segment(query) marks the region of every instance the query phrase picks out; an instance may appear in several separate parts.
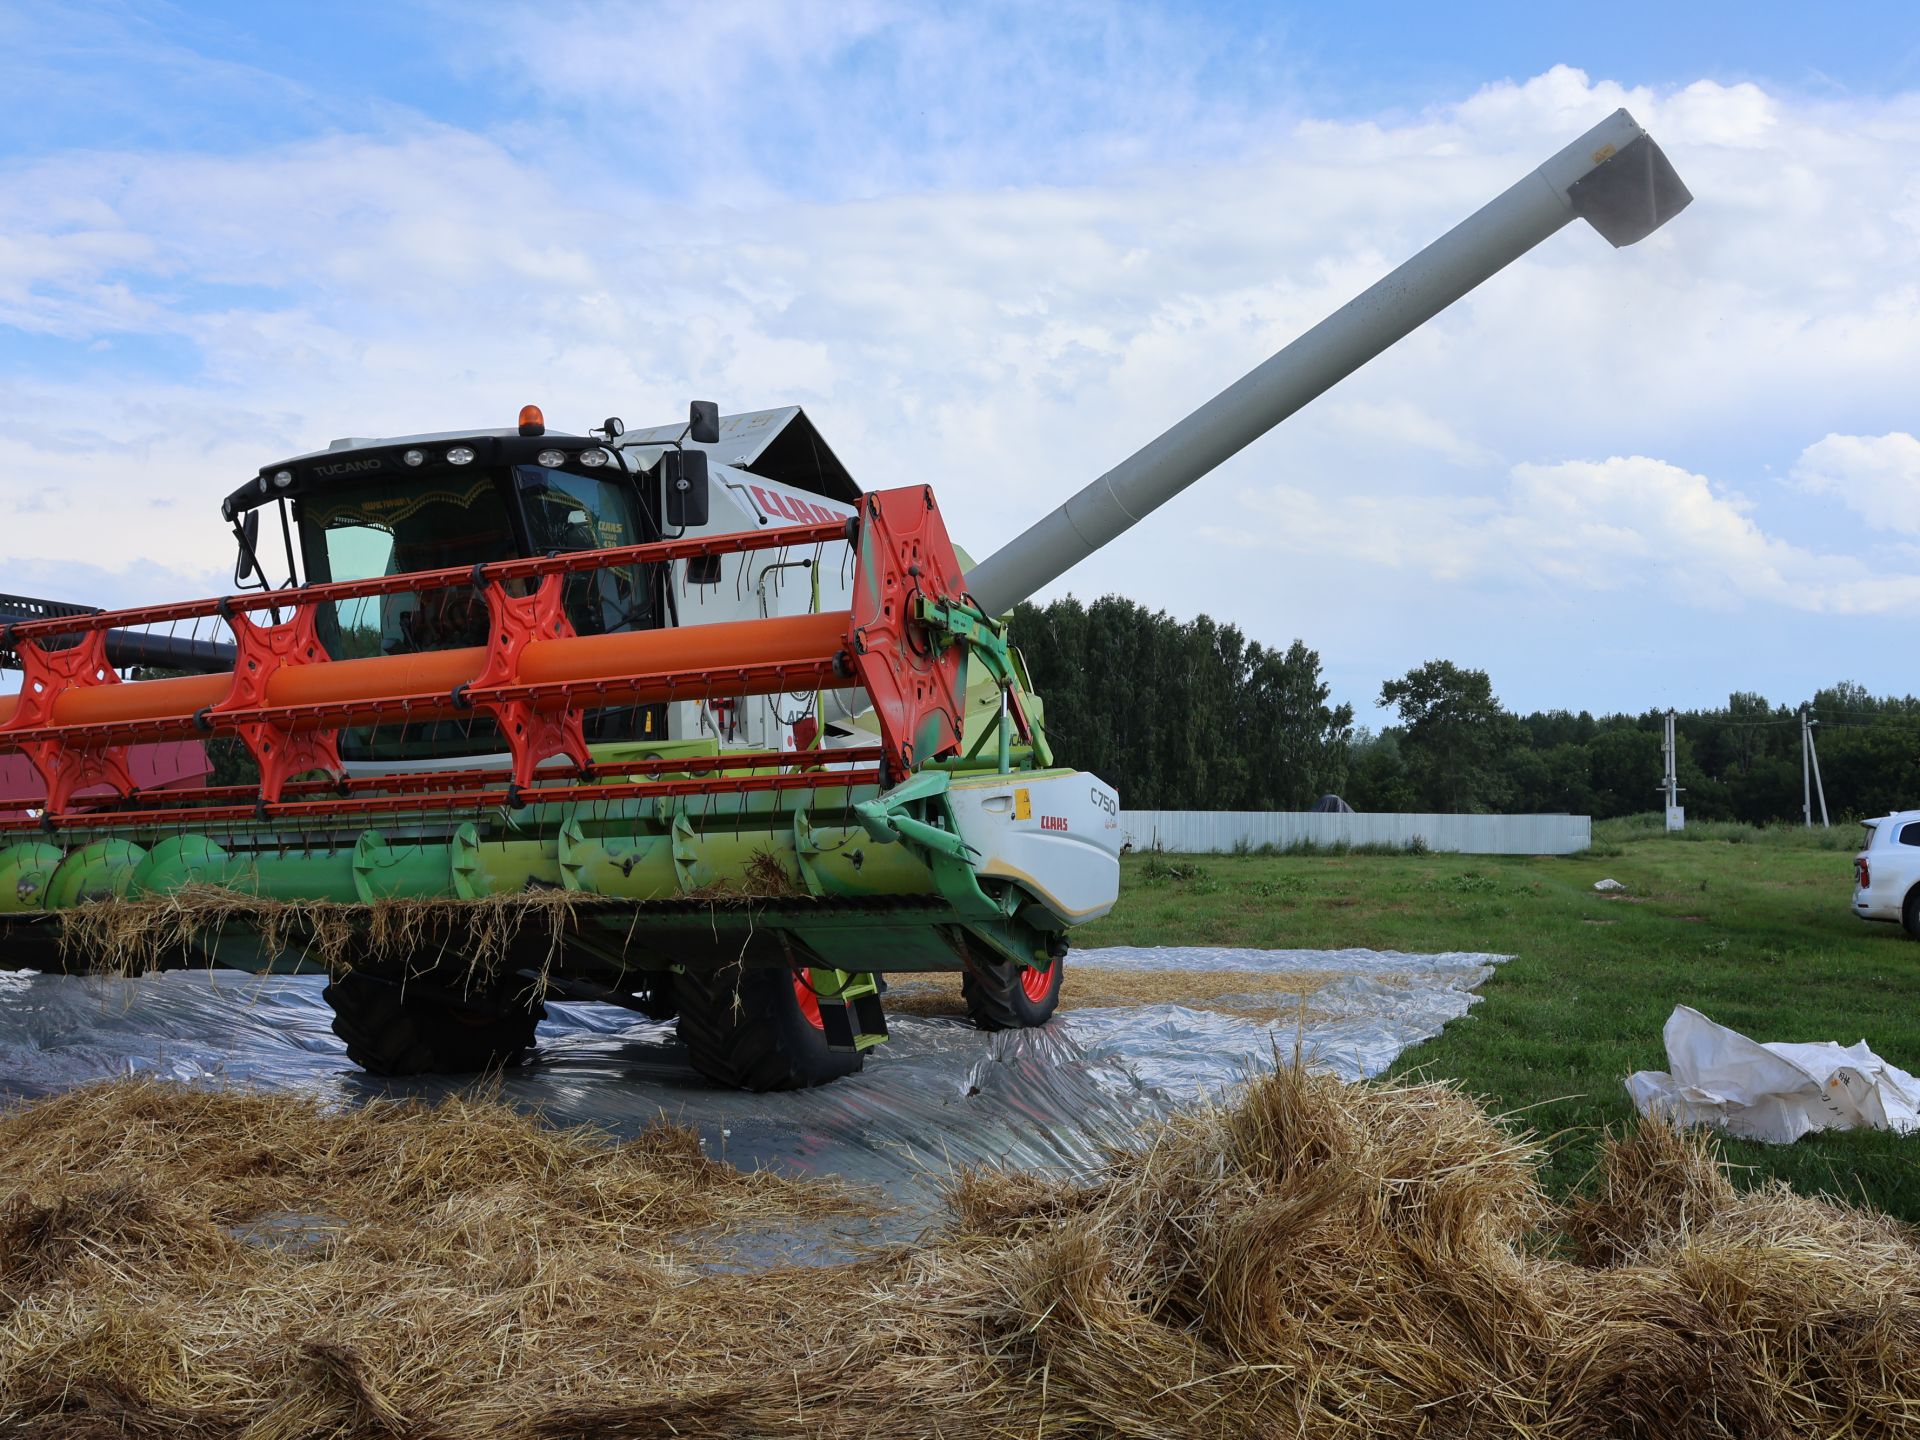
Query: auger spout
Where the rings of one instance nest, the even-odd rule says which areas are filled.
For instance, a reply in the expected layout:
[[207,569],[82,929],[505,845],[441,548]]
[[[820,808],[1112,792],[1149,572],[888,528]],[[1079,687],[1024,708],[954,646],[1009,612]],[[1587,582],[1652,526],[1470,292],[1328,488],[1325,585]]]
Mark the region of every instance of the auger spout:
[[1633,244],[1664,224],[1693,199],[1652,137],[1622,108],[1384,278],[1095,481],[967,573],[969,589],[987,614],[1000,614],[1036,593],[1329,388],[1576,218],[1585,219],[1616,247]]

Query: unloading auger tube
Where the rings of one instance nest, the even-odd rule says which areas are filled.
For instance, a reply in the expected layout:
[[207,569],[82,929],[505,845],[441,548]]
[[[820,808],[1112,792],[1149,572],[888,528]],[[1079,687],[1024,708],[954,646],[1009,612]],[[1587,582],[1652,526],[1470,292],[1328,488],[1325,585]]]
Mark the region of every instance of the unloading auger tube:
[[967,573],[968,589],[988,614],[1001,615],[1046,586],[1342,379],[1576,218],[1585,219],[1617,248],[1636,243],[1679,213],[1693,198],[1662,151],[1625,109],[1617,111],[1405,263],[1119,464]]

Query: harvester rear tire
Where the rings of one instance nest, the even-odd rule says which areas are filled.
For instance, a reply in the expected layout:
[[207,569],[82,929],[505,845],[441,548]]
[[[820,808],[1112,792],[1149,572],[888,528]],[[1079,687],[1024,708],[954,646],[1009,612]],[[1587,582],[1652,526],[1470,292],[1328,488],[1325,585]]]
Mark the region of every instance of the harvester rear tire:
[[1064,956],[1056,956],[1044,972],[1011,961],[985,958],[978,950],[971,952],[961,988],[969,1016],[976,1027],[986,1031],[1032,1028],[1047,1024],[1058,1008],[1064,976]]
[[701,1075],[726,1087],[759,1092],[813,1088],[862,1070],[864,1052],[830,1050],[824,1030],[802,1005],[807,973],[780,969],[751,969],[730,965],[711,971],[677,974],[678,1035],[687,1048],[690,1062]]
[[539,1001],[445,989],[414,980],[404,984],[360,971],[350,971],[331,982],[322,992],[334,1012],[332,1029],[346,1044],[348,1057],[363,1070],[381,1076],[479,1072],[517,1066],[533,1046],[537,1023],[547,1012]]

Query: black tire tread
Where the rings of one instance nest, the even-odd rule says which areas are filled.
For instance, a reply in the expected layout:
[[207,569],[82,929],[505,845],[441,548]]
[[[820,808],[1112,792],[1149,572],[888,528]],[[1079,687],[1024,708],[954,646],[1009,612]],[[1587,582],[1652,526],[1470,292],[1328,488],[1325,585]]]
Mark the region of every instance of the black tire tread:
[[1057,974],[1050,998],[1036,1007],[1021,990],[1020,966],[1013,961],[989,958],[976,949],[970,955],[961,987],[970,1020],[979,1029],[990,1032],[1039,1027],[1049,1022],[1057,1008],[1061,986],[1064,982],[1064,956],[1058,956],[1052,961]]
[[865,1057],[859,1052],[845,1053],[792,1044],[782,1023],[780,986],[787,990],[786,1003],[792,1004],[790,972],[725,966],[713,971],[683,971],[676,976],[678,1032],[694,1068],[707,1078],[730,1088],[761,1092],[811,1088],[861,1070]]
[[392,1077],[439,1073],[471,1073],[519,1065],[534,1043],[536,1026],[546,1009],[536,1001],[531,1007],[503,996],[462,995],[417,982],[405,985],[351,971],[329,982],[322,993],[333,1011],[332,1031],[345,1043],[349,1059],[367,1073]]

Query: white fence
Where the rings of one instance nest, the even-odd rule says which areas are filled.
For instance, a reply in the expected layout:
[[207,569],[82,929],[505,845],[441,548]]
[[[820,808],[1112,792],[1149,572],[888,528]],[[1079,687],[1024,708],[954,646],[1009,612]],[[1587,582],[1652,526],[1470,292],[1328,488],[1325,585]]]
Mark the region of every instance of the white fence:
[[1157,849],[1179,853],[1228,853],[1240,848],[1285,847],[1301,843],[1407,847],[1417,839],[1429,850],[1481,854],[1570,854],[1591,847],[1592,825],[1590,816],[1557,814],[1515,815],[1385,813],[1211,812],[1122,809],[1121,826],[1135,851]]

